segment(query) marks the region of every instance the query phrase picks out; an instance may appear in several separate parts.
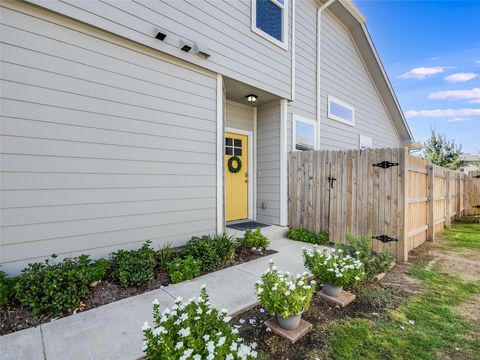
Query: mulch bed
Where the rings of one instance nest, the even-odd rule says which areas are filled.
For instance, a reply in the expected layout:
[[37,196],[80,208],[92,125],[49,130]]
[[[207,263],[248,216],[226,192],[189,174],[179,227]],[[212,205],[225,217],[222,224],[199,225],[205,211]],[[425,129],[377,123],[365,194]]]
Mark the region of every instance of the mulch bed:
[[[75,312],[85,311],[93,308],[140,294],[171,284],[168,274],[162,269],[158,268],[156,272],[156,277],[150,284],[143,286],[133,286],[124,288],[119,285],[110,277],[100,282],[97,286],[92,289],[83,301],[81,308]],[[40,319],[32,317],[28,308],[15,304],[8,304],[0,309],[0,335],[4,335],[13,332],[42,324],[52,320],[50,317]],[[267,256],[277,253],[273,250],[256,251],[245,247],[238,248],[232,261],[216,271]],[[207,274],[203,272],[201,275]]]
[[[408,298],[410,294],[397,289],[393,290],[388,302],[380,304],[372,303],[371,299],[362,295],[361,290],[357,289],[348,289],[357,295],[355,301],[344,308],[333,305],[322,299],[317,292],[313,298],[310,309],[301,317],[313,325],[312,331],[293,345],[287,340],[282,338],[271,331],[267,331],[264,321],[271,317],[260,305],[254,308],[232,320],[232,324],[239,326],[240,335],[249,342],[257,342],[258,350],[269,354],[269,358],[277,360],[323,359],[329,356],[327,347],[326,336],[332,323],[352,318],[377,319],[386,316],[387,310],[396,308]],[[363,285],[364,288],[371,289],[383,287],[379,282]]]

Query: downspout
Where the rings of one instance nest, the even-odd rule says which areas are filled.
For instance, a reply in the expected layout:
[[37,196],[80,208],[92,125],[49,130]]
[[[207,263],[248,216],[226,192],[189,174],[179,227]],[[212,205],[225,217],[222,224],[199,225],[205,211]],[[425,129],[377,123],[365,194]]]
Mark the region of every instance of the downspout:
[[291,59],[291,93],[290,100],[291,102],[295,101],[295,79],[296,73],[295,75],[296,69],[295,70],[296,54],[296,46],[295,42],[296,34],[295,35],[296,30],[295,7],[295,0],[291,0],[292,6],[292,25],[291,52],[292,50]]
[[317,94],[316,101],[317,99],[316,110],[317,132],[317,145],[320,149],[320,121],[321,115],[320,117],[321,97],[321,78],[320,74],[321,70],[321,49],[320,51],[321,43],[321,36],[322,12],[336,0],[328,0],[327,2],[318,8],[317,13],[317,58],[317,73],[316,80],[317,78],[316,84]]

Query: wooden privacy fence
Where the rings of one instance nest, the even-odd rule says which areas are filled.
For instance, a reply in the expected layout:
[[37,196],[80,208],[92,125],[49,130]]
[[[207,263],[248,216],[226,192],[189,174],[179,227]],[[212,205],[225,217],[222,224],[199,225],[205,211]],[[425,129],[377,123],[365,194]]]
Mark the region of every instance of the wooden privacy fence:
[[344,151],[320,151],[290,152],[289,157],[289,225],[294,228],[303,227],[314,232],[329,231],[330,242],[343,243],[347,232],[357,235],[372,234],[372,251],[381,251],[390,250],[398,260],[404,261],[408,260],[408,252],[428,240],[433,241],[437,232],[450,224],[452,218],[461,216],[464,211],[465,198],[467,194],[464,190],[473,186],[466,174],[449,170],[430,164],[426,161],[411,155],[404,148],[384,149],[352,150]]

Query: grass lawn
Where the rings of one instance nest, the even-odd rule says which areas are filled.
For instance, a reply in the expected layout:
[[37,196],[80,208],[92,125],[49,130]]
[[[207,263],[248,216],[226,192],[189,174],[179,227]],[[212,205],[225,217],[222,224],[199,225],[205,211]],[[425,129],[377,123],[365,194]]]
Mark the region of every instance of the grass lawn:
[[[314,360],[319,359],[480,359],[480,288],[478,280],[480,276],[480,225],[468,219],[463,222],[454,224],[440,236],[438,242],[426,244],[414,252],[411,265],[398,264],[381,284],[366,284],[352,290],[357,296],[356,301],[345,308],[334,308],[315,296],[309,311],[303,317],[314,325],[311,333],[293,345],[266,330],[261,324],[268,316],[258,307],[243,315],[244,323],[241,327],[241,334],[250,341],[257,341],[263,359],[287,360],[302,359]],[[463,263],[457,261],[455,269],[445,267],[443,261],[446,253],[457,259],[473,253],[473,262],[476,275],[475,280],[462,278]]]
[[476,249],[480,249],[480,224],[478,218],[471,217],[467,217],[460,222],[452,224],[451,228],[445,230],[443,235],[447,242],[446,246],[450,248],[461,248]]

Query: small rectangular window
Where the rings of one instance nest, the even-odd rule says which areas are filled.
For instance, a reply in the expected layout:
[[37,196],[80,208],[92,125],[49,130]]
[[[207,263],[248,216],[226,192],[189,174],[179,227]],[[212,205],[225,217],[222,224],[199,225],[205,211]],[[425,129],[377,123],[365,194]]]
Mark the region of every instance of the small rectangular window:
[[287,0],[252,0],[252,31],[260,35],[270,41],[288,51],[287,43],[288,34],[288,7]]
[[292,129],[293,145],[293,150],[298,150],[302,151],[315,150],[317,149],[317,125],[315,121],[298,116],[294,115],[293,130]]
[[353,106],[331,96],[328,96],[328,117],[335,120],[342,122],[346,124],[354,126],[355,124],[355,119],[354,108]]
[[373,142],[371,137],[360,134],[359,137],[359,148],[362,149],[368,149],[372,148],[372,146]]

